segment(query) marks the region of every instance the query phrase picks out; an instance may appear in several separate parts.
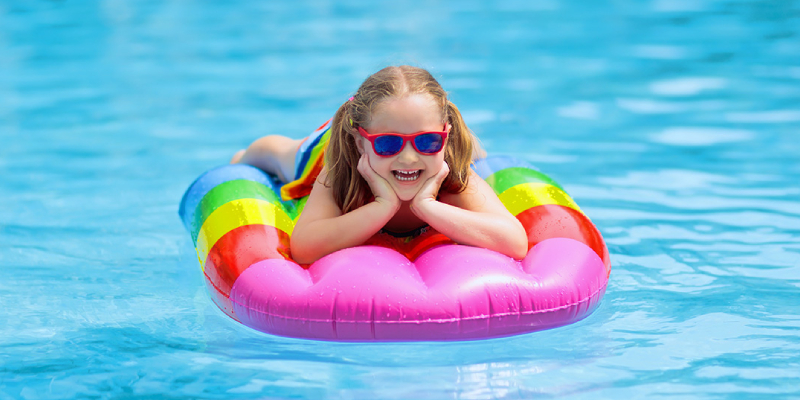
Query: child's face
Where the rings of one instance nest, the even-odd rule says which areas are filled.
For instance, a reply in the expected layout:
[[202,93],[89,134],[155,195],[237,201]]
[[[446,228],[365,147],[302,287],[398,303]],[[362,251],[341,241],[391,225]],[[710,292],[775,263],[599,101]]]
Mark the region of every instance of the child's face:
[[[436,154],[428,155],[418,153],[410,142],[406,142],[400,153],[389,157],[383,157],[376,155],[370,141],[358,135],[357,140],[360,150],[367,153],[370,164],[377,174],[387,180],[395,191],[401,201],[411,201],[427,179],[436,175],[440,170],[444,162],[444,149]],[[410,134],[427,131],[442,131],[444,123],[440,108],[429,95],[416,94],[399,98],[390,98],[381,103],[373,114],[370,123],[364,127],[370,134],[385,133]]]

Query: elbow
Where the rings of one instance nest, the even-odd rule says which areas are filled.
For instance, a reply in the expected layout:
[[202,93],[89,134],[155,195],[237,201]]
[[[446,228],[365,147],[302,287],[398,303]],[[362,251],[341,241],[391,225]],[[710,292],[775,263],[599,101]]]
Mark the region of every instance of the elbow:
[[306,265],[311,264],[319,259],[321,256],[314,251],[315,246],[313,244],[305,243],[301,240],[296,240],[294,234],[290,240],[290,247],[292,260],[299,264]]
[[303,255],[298,256],[293,250],[292,256],[292,260],[296,263],[300,265],[308,265],[313,263],[318,259],[314,258]]
[[520,225],[520,231],[513,234],[506,234],[496,238],[491,241],[492,244],[485,247],[520,261],[526,257],[528,250],[528,244],[527,235]]
[[528,250],[528,243],[526,237],[522,242],[516,243],[511,250],[510,256],[515,259],[520,260],[526,257]]
[[508,256],[517,260],[521,260],[526,257],[528,250],[528,244],[527,235],[523,230],[522,234],[516,234],[506,238],[500,243],[503,243],[499,246],[502,250],[500,252]]
[[510,256],[515,259],[520,260],[527,256],[528,248],[528,237],[527,232],[520,222],[515,218],[517,234],[514,235],[513,240],[509,241],[511,244],[511,252]]
[[479,247],[483,247],[497,252],[520,261],[526,257],[528,250],[528,236],[526,231],[522,224],[512,216],[509,220],[503,221],[503,225],[496,225],[494,230],[490,233],[485,234],[482,238],[477,239],[475,245]]
[[517,260],[521,260],[525,258],[527,254],[527,239],[523,242],[509,238],[509,240],[498,244],[495,248],[489,247],[487,248],[492,249],[500,253]]

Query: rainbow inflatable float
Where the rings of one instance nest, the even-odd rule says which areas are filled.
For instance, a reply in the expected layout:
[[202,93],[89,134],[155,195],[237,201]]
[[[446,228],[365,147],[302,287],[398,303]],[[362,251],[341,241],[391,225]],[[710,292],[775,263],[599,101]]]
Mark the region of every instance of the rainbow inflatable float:
[[228,165],[206,172],[193,183],[183,197],[179,213],[194,242],[211,298],[226,315],[250,327],[270,334],[311,339],[352,341],[461,340],[505,336],[561,326],[586,318],[598,305],[605,291],[611,268],[607,249],[598,230],[556,182],[526,164],[509,157],[491,157],[477,162],[474,169],[491,185],[507,208],[522,222],[528,233],[529,251],[523,260],[515,260],[489,250],[456,244],[432,230],[408,242],[380,233],[365,245],[335,252],[309,265],[299,265],[291,259],[289,239],[305,201],[289,202],[280,201],[280,186],[264,172],[246,165]]

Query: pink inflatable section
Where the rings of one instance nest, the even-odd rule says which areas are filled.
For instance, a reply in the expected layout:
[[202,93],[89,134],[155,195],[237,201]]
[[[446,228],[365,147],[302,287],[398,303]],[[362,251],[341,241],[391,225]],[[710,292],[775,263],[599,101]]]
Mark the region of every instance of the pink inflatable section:
[[597,307],[605,291],[609,271],[596,252],[581,242],[567,238],[550,238],[535,245],[521,262],[488,250],[458,245],[444,245],[428,250],[413,262],[396,252],[382,247],[368,246],[343,250],[327,256],[305,269],[290,260],[272,259],[261,261],[244,270],[231,289],[230,298],[234,313],[242,323],[259,330],[285,336],[330,340],[461,340],[505,336],[566,325],[586,317]]

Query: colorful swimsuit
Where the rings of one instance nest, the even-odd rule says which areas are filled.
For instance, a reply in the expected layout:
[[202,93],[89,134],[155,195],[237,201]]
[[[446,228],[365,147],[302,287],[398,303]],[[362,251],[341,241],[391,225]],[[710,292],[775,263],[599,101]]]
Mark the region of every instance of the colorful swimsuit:
[[322,170],[324,163],[324,153],[331,135],[332,118],[316,130],[302,142],[296,154],[295,161],[295,173],[294,180],[285,184],[281,189],[281,196],[284,201],[299,199],[309,195],[317,177]]

